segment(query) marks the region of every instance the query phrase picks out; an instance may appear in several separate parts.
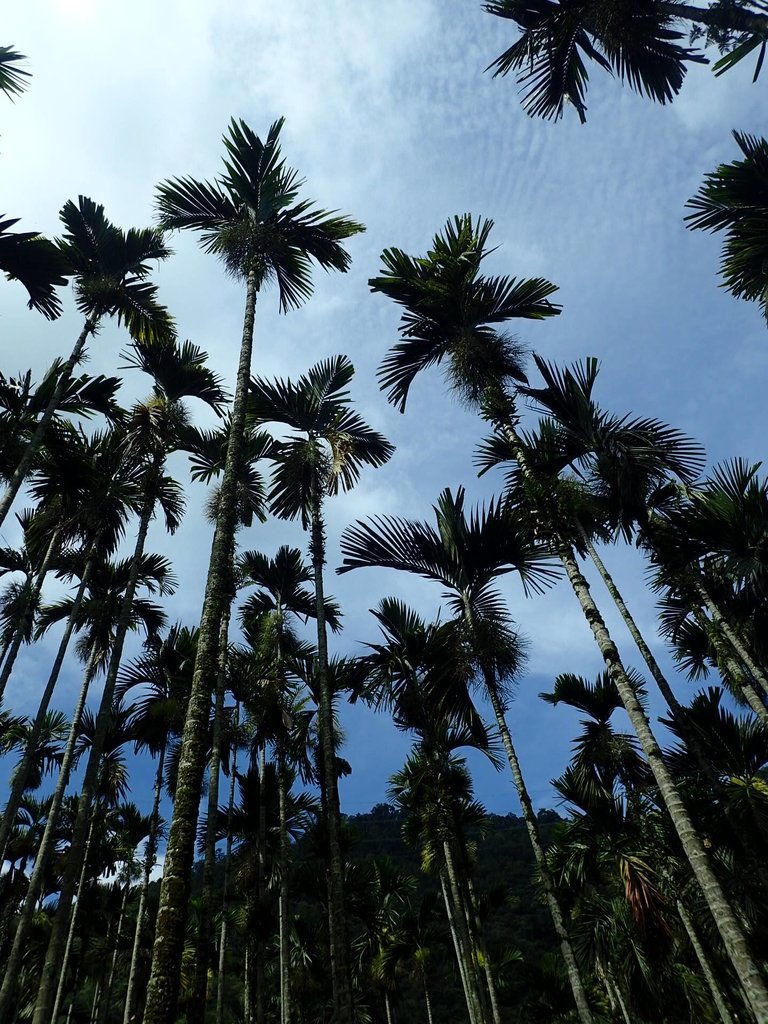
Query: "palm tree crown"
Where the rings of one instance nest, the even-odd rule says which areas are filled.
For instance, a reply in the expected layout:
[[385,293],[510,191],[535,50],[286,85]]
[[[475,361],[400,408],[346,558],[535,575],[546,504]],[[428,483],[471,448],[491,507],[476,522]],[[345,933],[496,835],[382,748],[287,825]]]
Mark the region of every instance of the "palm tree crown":
[[257,292],[267,281],[274,280],[278,285],[281,311],[297,307],[312,294],[311,265],[313,260],[325,269],[347,270],[351,259],[339,242],[365,229],[349,218],[315,208],[310,201],[296,199],[304,181],[281,157],[279,137],[284,121],[281,117],[271,125],[265,143],[244,122],[233,119],[223,141],[228,155],[224,159],[225,172],[213,182],[200,182],[190,178],[175,178],[158,186],[158,213],[161,226],[166,229],[191,229],[200,232],[203,249],[222,258],[228,271],[235,277],[246,277],[251,270],[255,271]]

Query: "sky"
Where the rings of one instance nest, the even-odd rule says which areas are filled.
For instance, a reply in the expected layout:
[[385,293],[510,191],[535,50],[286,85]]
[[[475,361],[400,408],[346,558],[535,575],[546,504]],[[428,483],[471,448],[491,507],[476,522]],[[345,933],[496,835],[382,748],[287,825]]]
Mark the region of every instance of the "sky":
[[[501,475],[477,478],[472,455],[486,432],[478,418],[454,402],[436,369],[416,379],[405,416],[390,407],[376,385],[375,369],[397,337],[398,307],[366,285],[390,245],[420,255],[451,216],[464,213],[494,219],[488,273],[547,278],[558,285],[562,316],[518,329],[522,343],[561,365],[595,355],[601,363],[597,397],[614,411],[664,419],[705,444],[710,467],[725,458],[762,459],[768,419],[762,386],[768,367],[767,329],[756,305],[737,301],[718,286],[719,239],[684,228],[684,206],[709,170],[738,156],[731,130],[765,134],[764,82],[752,86],[749,66],[715,80],[708,68],[692,67],[680,96],[668,107],[654,105],[595,68],[589,81],[587,125],[571,110],[556,124],[526,116],[513,79],[494,79],[483,70],[516,37],[512,25],[486,14],[476,0],[351,0],[165,1],[107,4],[89,0],[42,0],[4,10],[4,44],[24,52],[32,77],[25,95],[0,103],[0,177],[5,215],[22,218],[19,228],[57,235],[62,204],[83,194],[104,205],[108,217],[124,228],[152,223],[156,183],[180,175],[212,180],[221,170],[222,138],[232,117],[244,119],[262,138],[275,118],[284,117],[283,155],[307,179],[303,195],[362,222],[367,230],[347,244],[353,263],[347,275],[315,273],[315,295],[302,309],[280,316],[275,291],[266,291],[258,302],[253,370],[259,377],[298,376],[318,360],[344,352],[357,368],[351,391],[358,411],[397,446],[387,467],[364,473],[355,491],[328,502],[328,588],[344,608],[344,633],[331,641],[333,654],[355,653],[378,636],[369,609],[394,594],[432,618],[440,608],[440,586],[391,572],[363,570],[336,577],[340,531],[360,517],[379,514],[429,519],[441,489],[465,486],[470,502],[487,502],[501,487]],[[536,807],[557,805],[549,780],[564,769],[579,717],[537,700],[561,671],[594,677],[603,666],[575,599],[563,582],[544,597],[528,600],[511,576],[501,585],[520,630],[529,640],[529,659],[508,718]],[[191,237],[178,234],[169,239],[175,254],[154,278],[184,337],[209,352],[211,365],[233,389],[244,302],[243,290]],[[342,809],[353,815],[386,798],[387,778],[402,765],[411,741],[369,710],[357,705],[345,711],[346,756],[354,771],[341,784]],[[6,375],[30,368],[38,380],[55,356],[69,351],[81,327],[69,293],[64,293],[65,314],[53,324],[26,308],[22,286],[4,282],[0,292],[0,368]],[[172,558],[180,585],[167,606],[169,618],[192,626],[199,618],[211,530],[201,514],[206,489],[190,485],[186,522],[172,539],[153,527],[149,545]],[[643,588],[644,562],[636,551],[613,549],[603,553],[665,669],[675,670],[655,635],[653,601]],[[20,656],[6,704],[28,714],[37,703],[57,637]],[[510,778],[473,756],[477,795],[494,813],[518,812]],[[282,542],[307,548],[299,526],[275,520],[242,533],[240,546],[273,554]],[[109,325],[89,345],[88,373],[117,373],[128,336]],[[640,665],[596,580],[593,590],[630,665]],[[71,710],[79,683],[79,667],[72,662],[61,680],[57,704]],[[132,370],[120,395],[125,405],[149,392],[148,378]],[[137,803],[151,804],[151,770],[137,763]],[[16,543],[19,531],[6,521],[0,543]],[[689,682],[677,681],[680,696],[693,695]],[[211,414],[195,409],[198,423],[211,424]]]

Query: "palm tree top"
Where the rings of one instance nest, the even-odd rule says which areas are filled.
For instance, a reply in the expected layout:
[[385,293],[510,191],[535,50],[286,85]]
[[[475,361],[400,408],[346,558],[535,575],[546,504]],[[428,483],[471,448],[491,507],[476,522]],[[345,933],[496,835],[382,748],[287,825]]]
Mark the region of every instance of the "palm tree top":
[[588,78],[587,59],[629,84],[631,88],[662,104],[671,101],[681,89],[689,63],[707,63],[702,53],[680,44],[686,35],[672,27],[681,15],[675,15],[676,4],[629,0],[491,0],[483,6],[488,13],[512,22],[521,29],[522,35],[488,66],[496,78],[514,72],[523,91],[522,104],[529,115],[555,119],[561,118],[566,101],[574,106],[582,123],[586,121],[585,97]]
[[733,131],[733,136],[744,158],[722,165],[707,176],[699,191],[686,204],[693,212],[684,218],[691,230],[724,231],[725,235],[721,253],[721,272],[724,287],[735,296],[759,303],[764,316],[768,321],[768,139]]
[[365,229],[360,223],[334,212],[317,209],[311,201],[297,199],[304,181],[282,158],[279,137],[285,120],[281,118],[272,123],[264,143],[243,120],[232,119],[223,140],[226,151],[223,173],[212,182],[195,180],[189,177],[169,179],[158,186],[157,208],[160,225],[165,229],[190,229],[200,233],[203,250],[221,257],[230,275],[244,277],[255,271],[257,289],[272,279],[278,286],[281,312],[301,305],[312,293],[311,267],[313,260],[324,269],[348,270],[351,258],[340,243]]
[[106,217],[103,206],[81,195],[76,203],[68,201],[59,213],[66,230],[58,244],[59,251],[68,263],[75,278],[75,299],[79,311],[92,322],[104,315],[112,315],[125,324],[134,340],[147,343],[169,342],[175,335],[173,320],[167,310],[156,301],[157,288],[147,280],[153,262],[166,259],[172,252],[165,244],[162,232],[155,228],[129,229],[126,233]]
[[18,65],[19,62],[26,60],[26,56],[14,50],[12,46],[0,46],[0,91],[11,99],[16,95],[23,93],[27,87],[30,73]]
[[310,501],[313,484],[318,482],[324,494],[332,495],[354,488],[364,464],[376,468],[385,464],[394,453],[394,446],[350,408],[348,386],[354,375],[354,366],[346,356],[338,355],[318,363],[295,381],[288,379],[271,382],[260,378],[252,378],[250,388],[249,412],[256,422],[282,423],[304,436],[275,441],[268,455],[276,464],[270,499],[274,513],[283,518],[304,517]]
[[195,397],[211,406],[217,413],[222,414],[230,399],[224,389],[222,378],[207,366],[208,354],[188,340],[180,344],[175,338],[163,345],[151,345],[135,342],[130,350],[123,354],[127,366],[139,369],[149,374],[153,379],[155,391],[169,402],[177,402],[186,397]]
[[447,358],[449,384],[470,403],[477,405],[491,382],[525,381],[522,347],[497,328],[512,318],[542,319],[559,314],[561,308],[548,300],[557,287],[543,278],[527,279],[482,275],[482,261],[495,250],[486,248],[493,221],[486,218],[476,223],[469,213],[449,219],[442,233],[435,234],[431,248],[425,257],[413,257],[394,247],[382,252],[383,274],[368,281],[372,291],[387,295],[404,308],[399,331],[403,341],[391,349],[378,371],[379,384],[391,403],[404,412],[409,389],[418,372]]

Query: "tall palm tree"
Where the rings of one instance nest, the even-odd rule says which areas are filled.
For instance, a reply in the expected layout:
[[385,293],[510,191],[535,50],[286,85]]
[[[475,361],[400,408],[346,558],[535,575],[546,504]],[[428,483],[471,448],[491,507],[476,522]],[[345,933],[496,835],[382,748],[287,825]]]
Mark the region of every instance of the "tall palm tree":
[[180,737],[184,720],[184,709],[190,693],[197,642],[197,631],[175,625],[161,642],[154,642],[149,650],[127,666],[118,679],[116,698],[121,701],[137,687],[142,690],[131,702],[131,726],[136,752],[147,750],[157,759],[149,835],[143,858],[140,892],[126,990],[123,1021],[128,1024],[135,1019],[139,993],[139,959],[146,926],[147,902],[151,873],[156,861],[163,822],[159,812],[168,747],[174,737]]
[[659,103],[670,102],[682,87],[688,63],[707,63],[705,56],[682,43],[686,36],[706,32],[710,40],[731,51],[715,66],[718,73],[759,47],[763,53],[768,37],[768,15],[760,0],[723,4],[713,1],[703,8],[670,0],[570,0],[490,0],[484,4],[486,12],[512,22],[522,30],[522,36],[490,65],[496,77],[514,71],[524,91],[523,106],[530,115],[559,119],[566,100],[575,107],[583,124],[586,118],[585,95],[588,75],[585,57]]
[[[519,432],[514,389],[523,376],[519,350],[494,326],[517,314],[500,312],[498,294],[508,294],[515,286],[514,279],[482,277],[479,267],[487,253],[488,221],[476,231],[469,216],[450,221],[443,236],[437,235],[429,255],[415,260],[398,250],[388,250],[382,255],[386,274],[369,282],[372,290],[386,293],[405,308],[400,331],[404,339],[385,358],[378,376],[391,401],[404,409],[409,388],[418,370],[447,357],[449,379],[454,388],[481,410],[505,437],[513,453],[528,492],[526,503],[539,529],[558,556],[606,665],[614,680],[693,871],[702,888],[729,955],[757,1016],[768,1018],[768,989],[751,953],[744,931],[717,877],[705,848],[664,759],[648,718],[578,563],[570,534],[564,530],[557,502],[552,502],[546,486],[528,460]],[[540,301],[554,290],[548,282],[538,282],[535,290]],[[537,315],[552,315],[548,307]]]
[[151,261],[166,259],[170,254],[158,229],[131,229],[126,233],[110,222],[104,213],[104,208],[81,195],[77,205],[69,200],[60,213],[66,232],[57,247],[72,269],[75,277],[75,299],[78,310],[85,318],[85,323],[69,356],[62,364],[54,390],[0,500],[0,524],[4,521],[34,459],[78,362],[82,357],[89,336],[95,333],[101,320],[107,316],[115,316],[119,323],[124,323],[133,338],[144,343],[165,343],[174,337],[173,322],[166,309],[157,302],[155,286],[148,282]]
[[[141,559],[124,561],[114,566],[102,564],[93,572],[89,586],[90,599],[81,603],[79,621],[83,634],[78,644],[78,652],[87,663],[44,833],[36,852],[35,863],[0,992],[0,1020],[6,1015],[13,998],[17,972],[38,901],[43,889],[50,860],[59,839],[59,814],[63,804],[89,687],[98,672],[107,668],[122,609],[123,599],[135,574],[137,584],[145,587],[151,592],[165,593],[172,584],[167,563],[158,556],[144,555]],[[130,621],[135,629],[141,624],[149,632],[159,630],[163,621],[162,611],[146,598],[134,596],[130,611]],[[41,628],[61,618],[68,618],[72,600],[65,599],[41,614]],[[78,873],[76,860],[73,855],[70,882],[72,889]],[[57,961],[51,961],[49,972],[51,986],[55,978]],[[87,828],[81,828],[84,836],[77,839],[84,846],[87,839]],[[90,818],[84,811],[83,815],[86,826]],[[66,932],[61,924],[62,944]]]
[[[205,354],[188,343],[177,351],[170,344],[165,346],[162,355],[145,352],[137,344],[134,364],[151,373],[154,381],[154,390],[150,401],[136,406],[127,425],[126,446],[141,465],[141,508],[132,564],[137,567],[141,562],[147,532],[157,504],[162,507],[169,532],[174,532],[180,521],[183,503],[178,485],[164,473],[166,458],[179,444],[180,428],[187,420],[181,396],[196,396],[215,406],[224,400],[218,380],[205,365]],[[82,786],[81,803],[72,844],[74,861],[86,842],[89,803],[95,790],[101,754],[100,745],[105,741],[124,641],[129,627],[132,601],[137,579],[135,575],[129,581],[123,601],[102,694],[95,736]],[[64,927],[75,880],[74,869],[70,870],[69,863],[51,936],[35,1012],[35,1024],[43,1024],[52,1004],[52,981],[64,938]]]
[[494,711],[538,867],[545,886],[548,905],[559,940],[580,1017],[585,1024],[592,1020],[571,942],[552,879],[547,870],[544,847],[537,820],[505,717],[512,683],[522,660],[521,647],[501,598],[492,586],[498,576],[517,570],[526,589],[540,590],[556,577],[551,565],[552,554],[517,524],[513,510],[501,503],[467,516],[464,509],[464,493],[462,488],[455,497],[446,489],[435,508],[436,527],[392,517],[383,517],[346,529],[341,542],[344,560],[339,572],[366,565],[402,569],[442,583],[455,621],[464,635],[474,667]]
[[691,230],[726,231],[721,253],[721,272],[724,287],[737,297],[758,302],[766,319],[768,319],[768,176],[768,140],[734,131],[733,136],[744,158],[722,165],[708,175],[697,194],[685,204],[693,211],[684,219]]
[[335,757],[333,748],[332,699],[327,681],[328,659],[323,570],[326,558],[323,507],[325,497],[353,488],[364,465],[379,467],[388,461],[394,449],[384,437],[369,427],[350,407],[348,388],[355,370],[346,356],[335,356],[316,365],[294,383],[289,379],[273,383],[255,377],[251,383],[250,411],[257,421],[278,423],[292,431],[291,437],[275,442],[269,457],[276,463],[270,501],[273,512],[282,518],[301,518],[302,524],[309,532],[314,584],[318,645],[317,667],[319,742],[323,766],[322,782],[328,819],[329,873],[332,937],[332,965],[336,979],[334,990],[340,1022],[351,1022],[353,1013],[351,980],[343,890],[343,866],[340,843],[340,812]]
[[351,261],[341,242],[363,229],[354,220],[315,209],[310,201],[297,199],[303,181],[282,159],[279,141],[283,120],[275,121],[263,143],[245,122],[232,120],[225,142],[224,173],[213,182],[199,182],[190,178],[171,179],[158,188],[158,209],[161,226],[167,230],[185,229],[199,232],[204,250],[220,257],[229,273],[245,282],[245,312],[227,452],[217,511],[215,537],[206,584],[194,681],[183,739],[176,798],[164,868],[157,932],[145,1018],[146,1024],[171,1024],[178,993],[189,878],[194,854],[195,830],[204,768],[210,694],[216,672],[220,620],[229,597],[226,589],[236,524],[237,479],[243,460],[242,449],[253,340],[256,299],[262,288],[273,280],[277,285],[282,312],[299,306],[311,295],[311,263],[345,272]]

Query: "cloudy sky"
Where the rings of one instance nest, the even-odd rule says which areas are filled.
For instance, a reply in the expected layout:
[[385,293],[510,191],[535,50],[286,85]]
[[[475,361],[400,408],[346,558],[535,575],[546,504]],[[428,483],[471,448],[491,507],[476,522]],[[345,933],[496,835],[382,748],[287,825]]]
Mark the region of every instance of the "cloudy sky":
[[[681,96],[669,107],[653,106],[594,69],[588,95],[588,123],[583,127],[571,110],[559,124],[528,119],[511,78],[494,80],[482,71],[515,37],[509,25],[484,13],[477,0],[323,0],[273,0],[107,4],[89,0],[43,0],[5,10],[3,43],[26,53],[32,77],[27,94],[0,105],[0,169],[4,213],[22,219],[21,227],[57,235],[60,206],[81,193],[104,205],[108,216],[123,228],[151,223],[156,183],[177,175],[212,178],[220,171],[223,135],[231,117],[242,118],[260,135],[284,115],[283,155],[307,180],[305,195],[364,222],[367,232],[348,243],[354,262],[348,275],[317,275],[315,295],[303,309],[280,317],[274,292],[264,293],[257,310],[254,373],[295,377],[323,357],[345,352],[357,367],[353,392],[359,411],[398,447],[388,467],[365,474],[356,491],[329,504],[329,587],[345,608],[345,629],[333,649],[344,654],[377,637],[368,609],[394,593],[433,616],[440,605],[438,586],[369,569],[333,578],[342,527],[361,516],[387,513],[427,519],[441,488],[465,485],[472,501],[488,500],[501,481],[490,476],[478,481],[471,461],[483,425],[446,395],[438,371],[416,382],[404,417],[389,407],[375,384],[375,368],[397,337],[398,309],[366,287],[388,245],[421,254],[449,217],[466,212],[495,220],[489,271],[521,277],[544,276],[557,283],[564,314],[554,321],[522,327],[521,340],[547,358],[565,362],[596,355],[602,363],[598,396],[613,410],[663,418],[705,443],[711,464],[734,455],[761,460],[768,419],[764,397],[768,350],[765,325],[756,306],[736,301],[717,286],[718,239],[684,229],[684,206],[708,170],[737,156],[731,130],[765,134],[764,83],[752,87],[746,66],[717,81],[706,68],[692,68]],[[549,778],[563,770],[577,721],[535,698],[563,670],[592,676],[602,667],[574,598],[562,584],[544,598],[527,602],[511,578],[505,585],[513,615],[530,641],[530,662],[509,718],[536,805],[553,805]],[[232,383],[241,329],[243,290],[189,237],[174,236],[175,255],[157,274],[162,294],[184,336],[209,352],[213,367]],[[32,368],[38,378],[55,355],[69,352],[80,325],[67,293],[65,315],[53,325],[26,309],[20,285],[0,288],[0,332],[3,373]],[[344,716],[353,775],[342,784],[343,809],[353,814],[384,798],[388,776],[401,765],[409,743],[373,714],[356,707]],[[186,524],[171,541],[157,529],[150,542],[173,559],[181,584],[169,607],[170,617],[192,625],[199,615],[211,533],[199,514],[205,491],[191,487]],[[653,636],[653,604],[642,590],[643,563],[634,552],[606,552],[646,634]],[[9,705],[28,712],[34,705],[51,658],[50,644],[23,656],[9,693]],[[478,763],[477,794],[496,813],[517,809],[510,781]],[[273,553],[281,542],[305,546],[299,528],[275,521],[243,534],[241,545]],[[90,345],[89,372],[115,373],[126,337],[107,326]],[[79,677],[72,664],[61,683],[60,706],[71,706]],[[135,372],[127,376],[122,401],[143,397],[148,380]],[[630,663],[637,663],[618,624],[615,631]],[[0,543],[16,541],[13,524],[6,524]]]

